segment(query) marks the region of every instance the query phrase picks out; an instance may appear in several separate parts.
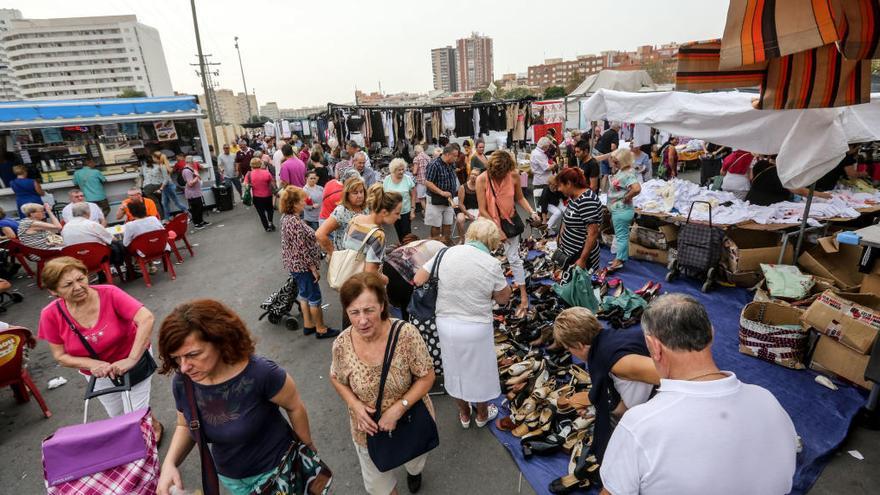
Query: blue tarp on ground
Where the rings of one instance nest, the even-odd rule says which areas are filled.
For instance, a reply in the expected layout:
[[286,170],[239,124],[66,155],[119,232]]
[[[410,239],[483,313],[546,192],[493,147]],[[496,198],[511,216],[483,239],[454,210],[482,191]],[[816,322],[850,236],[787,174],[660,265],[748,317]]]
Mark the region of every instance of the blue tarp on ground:
[[[816,373],[810,370],[792,370],[765,362],[738,352],[739,317],[742,307],[751,300],[751,293],[741,288],[717,288],[707,294],[700,293],[700,283],[692,279],[681,278],[671,283],[664,282],[666,268],[659,264],[630,260],[623,269],[613,275],[623,280],[625,286],[633,290],[640,289],[649,279],[663,283],[663,292],[682,292],[694,296],[706,306],[715,330],[713,354],[720,368],[734,372],[741,381],[761,386],[771,391],[791,417],[797,432],[803,439],[803,451],[799,454],[793,492],[798,494],[807,492],[817,479],[833,452],[843,441],[856,414],[865,401],[864,397],[855,387],[839,384],[839,391],[829,390],[813,381]],[[522,457],[519,439],[506,432],[498,431],[492,424],[492,432],[511,454],[526,478],[538,494],[548,494],[548,486],[554,479],[567,473],[568,456],[563,454],[552,457],[534,457],[527,461]],[[611,260],[607,249],[602,249],[602,264]],[[510,414],[506,409],[500,408],[501,414]]]

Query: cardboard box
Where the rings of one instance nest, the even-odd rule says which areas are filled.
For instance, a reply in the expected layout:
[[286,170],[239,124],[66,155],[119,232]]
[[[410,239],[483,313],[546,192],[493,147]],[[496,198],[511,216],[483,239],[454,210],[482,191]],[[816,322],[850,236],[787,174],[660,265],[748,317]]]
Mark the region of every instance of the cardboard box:
[[633,258],[657,263],[667,265],[669,260],[669,250],[654,249],[643,246],[631,241],[629,243],[629,257]]
[[671,247],[674,247],[678,232],[678,227],[673,225],[662,225],[654,229],[649,228],[636,225],[633,225],[630,231],[630,241],[651,249],[656,249],[667,250]]
[[[750,231],[739,229],[731,229],[726,232],[721,262],[730,273],[753,272],[760,272],[760,264],[777,264],[781,250],[778,235],[772,232]],[[793,248],[790,243],[786,248],[786,254],[783,259],[783,264],[793,264]]]
[[871,389],[871,384],[864,379],[864,373],[871,356],[858,353],[822,334],[819,339],[813,354],[810,368],[823,373],[835,375],[866,389]]
[[797,264],[807,272],[825,278],[834,280],[836,286],[845,292],[853,292],[857,290],[862,280],[862,274],[857,271],[862,247],[850,245],[836,245],[836,241],[827,241],[833,238],[825,238],[820,240],[820,244],[812,247],[800,255]]
[[726,281],[738,287],[753,288],[760,284],[764,279],[763,273],[760,271],[751,271],[735,273],[730,272],[724,264],[720,266],[723,277]]
[[863,276],[860,288],[860,293],[868,293],[878,295],[880,295],[880,275],[874,273],[870,273]]
[[811,327],[846,346],[862,354],[869,354],[880,329],[880,297],[870,294],[859,294],[855,293],[839,294],[827,289],[812,303],[802,317],[803,324]]

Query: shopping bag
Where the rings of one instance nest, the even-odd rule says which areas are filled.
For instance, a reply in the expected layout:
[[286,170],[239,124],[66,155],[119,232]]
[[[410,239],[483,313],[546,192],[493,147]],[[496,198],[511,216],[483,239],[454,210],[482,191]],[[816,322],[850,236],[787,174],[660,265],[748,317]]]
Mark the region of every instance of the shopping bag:
[[365,249],[369,240],[379,228],[377,227],[370,230],[357,250],[347,249],[334,251],[331,256],[328,271],[327,281],[332,289],[339,290],[344,283],[353,275],[364,271],[365,263]]
[[554,284],[553,287],[554,292],[568,304],[573,307],[584,307],[596,314],[599,304],[593,289],[590,275],[587,270],[573,264],[568,268],[569,272],[568,280],[564,285]]

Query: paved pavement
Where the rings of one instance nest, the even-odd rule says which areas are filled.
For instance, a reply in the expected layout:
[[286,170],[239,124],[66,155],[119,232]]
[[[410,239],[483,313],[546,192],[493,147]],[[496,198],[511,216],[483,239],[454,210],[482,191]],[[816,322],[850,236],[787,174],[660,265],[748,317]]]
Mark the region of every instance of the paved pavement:
[[[176,266],[178,277],[175,282],[161,272],[155,276],[153,288],[147,289],[141,280],[122,286],[132,295],[145,303],[160,319],[180,301],[197,297],[211,297],[221,300],[240,313],[258,339],[257,352],[278,362],[295,378],[309,413],[313,436],[322,455],[334,471],[335,494],[363,493],[357,459],[351,443],[346,409],[328,382],[331,342],[320,341],[258,319],[261,301],[287,279],[280,264],[278,233],[263,233],[254,210],[238,206],[233,211],[210,215],[211,228],[191,234],[197,255]],[[30,370],[54,415],[44,420],[35,402],[17,406],[9,392],[0,393],[0,478],[3,482],[2,494],[44,494],[39,442],[59,427],[80,422],[85,381],[73,370],[58,367],[42,341],[30,355]],[[424,475],[423,494],[493,494],[534,493],[519,473],[504,447],[486,430],[462,430],[457,421],[454,405],[447,396],[436,397],[441,445],[430,457]],[[876,493],[880,477],[880,434],[856,428],[840,453],[835,455],[813,492],[819,494],[847,493],[851,494]],[[40,310],[52,299],[45,291],[38,291],[30,279],[19,279],[14,282],[27,299],[2,316],[3,320],[36,330]],[[158,376],[153,379],[153,409],[166,426],[173,425],[175,410],[168,377]],[[339,327],[342,315],[334,292],[323,285],[329,324]],[[188,487],[199,485],[198,455],[192,454],[181,469]],[[64,376],[70,381],[61,388],[47,391],[47,380],[57,376]],[[857,448],[866,458],[860,462],[844,452]],[[97,403],[90,414],[93,419],[104,417],[103,409]],[[419,220],[414,228],[419,236],[427,234]],[[405,493],[405,475],[399,471],[401,493]],[[170,442],[162,443],[161,456]]]

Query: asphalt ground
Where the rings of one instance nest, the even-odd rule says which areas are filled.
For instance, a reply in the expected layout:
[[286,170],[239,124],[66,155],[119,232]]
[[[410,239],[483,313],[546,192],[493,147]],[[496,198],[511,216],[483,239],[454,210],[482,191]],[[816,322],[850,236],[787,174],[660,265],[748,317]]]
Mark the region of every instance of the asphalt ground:
[[[312,434],[321,455],[334,472],[333,493],[345,494],[364,493],[359,468],[350,435],[346,407],[328,382],[331,342],[318,340],[259,319],[261,302],[288,278],[281,265],[279,233],[264,233],[255,211],[237,204],[233,211],[210,214],[211,227],[190,234],[197,256],[184,255],[185,263],[176,266],[176,281],[161,272],[155,275],[153,287],[148,289],[141,279],[121,286],[155,313],[158,322],[181,301],[204,296],[221,300],[241,315],[257,339],[257,352],[277,362],[294,377],[309,413]],[[43,341],[30,354],[29,370],[54,415],[45,420],[35,402],[17,405],[10,390],[0,393],[0,494],[45,494],[40,451],[41,440],[62,426],[81,422],[85,381],[76,371],[57,366]],[[441,494],[495,494],[534,493],[504,448],[487,430],[460,428],[452,399],[443,395],[434,397],[441,440],[440,447],[430,454],[424,474],[422,493]],[[836,452],[811,493],[820,494],[876,494],[880,485],[880,433],[855,426],[843,446]],[[47,292],[38,290],[31,279],[19,278],[12,283],[25,297],[25,301],[10,308],[0,320],[30,328],[35,334],[40,310],[53,299]],[[176,414],[168,376],[153,377],[151,404],[156,415],[168,427],[173,426]],[[327,323],[337,328],[341,325],[341,311],[336,294],[322,281]],[[190,489],[200,485],[199,457],[194,451],[181,467],[184,482]],[[69,382],[60,388],[48,390],[49,379],[63,375]],[[93,403],[90,414],[92,420],[106,417],[102,407]],[[414,233],[423,237],[429,234],[419,218],[414,223]],[[400,493],[406,493],[405,472],[397,469]],[[861,461],[846,453],[855,449],[865,458]],[[159,449],[162,458],[170,442],[166,438]],[[396,239],[392,229],[388,229],[389,243]]]

